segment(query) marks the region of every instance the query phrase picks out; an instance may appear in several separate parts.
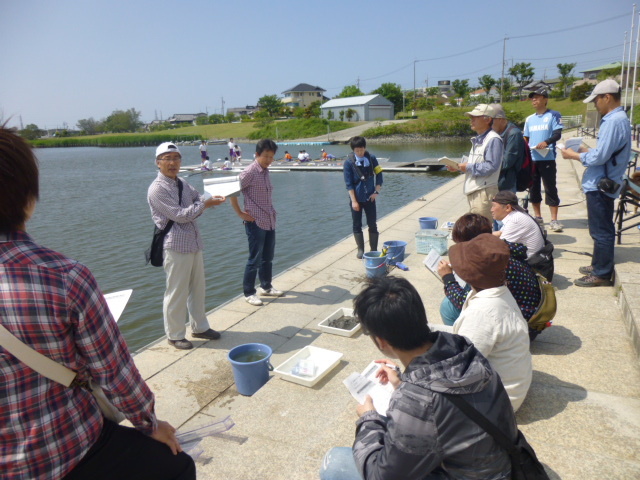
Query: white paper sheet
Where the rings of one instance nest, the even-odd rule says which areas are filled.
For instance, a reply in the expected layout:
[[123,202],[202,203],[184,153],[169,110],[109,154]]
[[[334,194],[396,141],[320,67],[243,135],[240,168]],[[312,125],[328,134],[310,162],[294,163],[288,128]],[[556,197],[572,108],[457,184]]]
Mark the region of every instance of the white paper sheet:
[[458,169],[458,162],[455,161],[450,159],[447,157],[442,157],[438,159],[438,162],[450,167],[457,169]]
[[126,306],[128,302],[133,291],[132,288],[128,290],[120,291],[104,295],[106,301],[110,311],[114,318],[117,323]]
[[570,149],[576,152],[578,152],[579,149],[582,143],[582,137],[574,137],[576,138],[571,138],[566,140],[565,143],[565,148]]
[[230,177],[225,177],[209,179],[205,179],[203,182],[205,192],[213,196],[223,196],[225,197],[240,192],[241,189],[239,180],[239,176],[232,176]]
[[[442,282],[442,279],[439,275],[437,269],[438,265],[443,258],[438,253],[435,249],[432,249],[427,256],[423,261],[424,265]],[[462,288],[466,288],[466,282],[459,277],[454,271],[453,273],[455,278]]]
[[354,372],[346,378],[343,382],[355,399],[361,404],[363,404],[367,395],[371,396],[376,411],[382,415],[386,415],[388,409],[391,396],[394,390],[391,384],[382,385],[376,377],[376,373],[380,369],[380,365],[372,361],[361,373]]

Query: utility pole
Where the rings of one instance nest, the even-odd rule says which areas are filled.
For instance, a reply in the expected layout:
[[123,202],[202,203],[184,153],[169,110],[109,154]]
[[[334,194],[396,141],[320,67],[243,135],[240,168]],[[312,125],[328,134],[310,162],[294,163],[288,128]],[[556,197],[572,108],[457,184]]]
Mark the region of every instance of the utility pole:
[[[625,31],[624,41],[623,46],[623,51],[621,65],[621,83],[623,83],[624,77],[624,62],[626,54],[627,32]],[[626,95],[623,101],[623,106],[626,111]]]
[[632,94],[631,98],[630,109],[631,110],[630,115],[630,124],[633,125],[633,118],[635,90],[636,90],[635,85],[635,81],[637,72],[638,52],[639,43],[640,37],[640,19],[639,17],[638,26],[638,30],[636,34],[636,39],[635,60],[633,74],[631,81]]
[[223,116],[225,115],[224,108],[225,102],[223,97],[221,97],[221,111]]
[[[629,46],[627,66],[627,72],[626,79],[622,78],[625,80],[623,90],[624,88],[625,104],[625,108],[626,104],[627,91],[629,87],[629,74],[631,62],[631,53],[633,42],[634,28],[635,24],[636,8],[635,2],[633,5],[633,9],[631,27],[630,34],[631,34]],[[624,77],[625,66],[624,63],[624,58],[623,63],[621,71]]]
[[504,40],[503,41],[503,47],[502,68],[501,80],[500,97],[500,102],[502,105],[503,101],[504,79],[504,77],[505,57],[506,51],[506,42],[509,38],[505,36]]

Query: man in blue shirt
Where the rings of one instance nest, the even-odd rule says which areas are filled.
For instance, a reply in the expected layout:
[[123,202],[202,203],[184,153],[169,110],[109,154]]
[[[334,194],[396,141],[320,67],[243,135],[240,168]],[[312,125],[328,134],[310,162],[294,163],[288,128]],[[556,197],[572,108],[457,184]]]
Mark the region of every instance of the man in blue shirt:
[[556,185],[556,157],[555,144],[561,137],[563,127],[560,113],[547,108],[548,96],[548,90],[544,87],[530,93],[529,97],[536,112],[529,116],[526,120],[523,134],[531,149],[532,158],[535,166],[533,178],[533,184],[530,190],[530,198],[537,222],[543,223],[540,205],[542,200],[541,189],[541,179],[545,189],[545,203],[549,206],[551,217],[549,227],[552,231],[561,232],[563,227],[558,221],[558,207],[560,202]]
[[596,149],[579,148],[579,153],[568,149],[561,149],[563,158],[577,160],[587,167],[583,175],[582,186],[586,196],[589,230],[590,235],[594,241],[594,247],[591,265],[578,269],[585,276],[574,281],[575,285],[583,287],[606,286],[612,285],[611,277],[613,272],[614,260],[615,228],[613,220],[614,201],[620,194],[622,178],[627,167],[631,152],[631,137],[630,124],[626,114],[620,105],[621,99],[621,88],[614,80],[608,79],[599,83],[588,98],[584,100],[585,104],[594,101],[596,108],[602,117]]

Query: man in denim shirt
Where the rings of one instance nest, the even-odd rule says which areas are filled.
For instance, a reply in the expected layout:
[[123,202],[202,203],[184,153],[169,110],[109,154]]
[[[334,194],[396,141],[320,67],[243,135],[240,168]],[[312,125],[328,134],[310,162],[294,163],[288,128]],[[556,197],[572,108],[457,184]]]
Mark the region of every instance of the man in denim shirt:
[[[599,83],[584,103],[594,102],[597,110],[602,115],[597,146],[593,149],[580,148],[578,152],[567,149],[561,149],[563,158],[577,160],[587,167],[583,175],[582,186],[587,202],[589,232],[594,242],[594,247],[591,265],[578,269],[585,276],[574,281],[575,285],[583,287],[611,286],[614,263],[615,227],[613,222],[614,202],[620,193],[620,185],[630,157],[631,147],[631,134],[629,120],[621,106],[621,88],[614,80],[608,79]],[[616,183],[605,185],[600,182],[609,179]]]

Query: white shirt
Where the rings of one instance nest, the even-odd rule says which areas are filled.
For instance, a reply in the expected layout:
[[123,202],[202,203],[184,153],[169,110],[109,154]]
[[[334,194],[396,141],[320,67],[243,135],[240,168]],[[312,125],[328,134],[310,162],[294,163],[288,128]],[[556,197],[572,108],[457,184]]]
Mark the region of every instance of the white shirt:
[[207,147],[206,144],[201,144],[199,147],[199,149],[201,152],[204,151],[206,152],[207,151]]
[[514,210],[507,215],[502,221],[503,225],[500,238],[513,243],[519,243],[524,244],[527,248],[527,260],[544,247],[544,239],[537,223],[529,214]]
[[206,160],[204,163],[205,167],[209,169],[212,169],[212,162],[210,160]]
[[236,145],[232,142],[228,142],[228,147],[230,150],[234,150],[234,145]]

